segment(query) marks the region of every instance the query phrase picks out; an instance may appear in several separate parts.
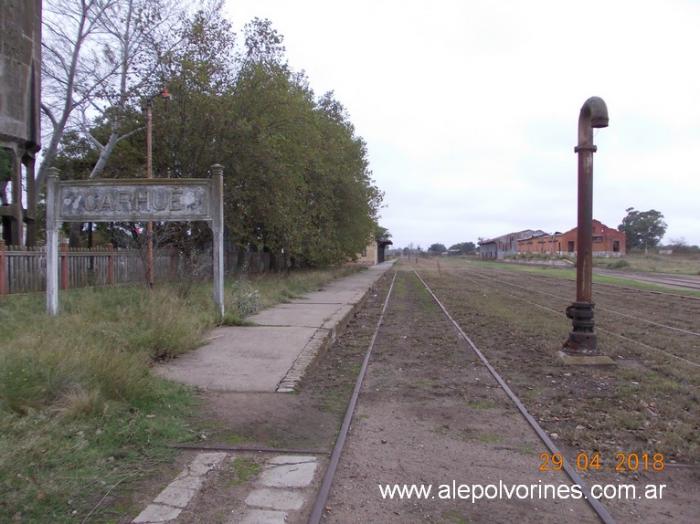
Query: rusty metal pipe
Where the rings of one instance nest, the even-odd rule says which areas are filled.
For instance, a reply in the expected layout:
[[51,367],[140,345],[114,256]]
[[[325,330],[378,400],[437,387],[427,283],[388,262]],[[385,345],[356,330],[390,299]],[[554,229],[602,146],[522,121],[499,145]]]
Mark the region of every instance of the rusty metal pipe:
[[[153,221],[148,221],[146,225],[146,281],[148,287],[154,288],[154,265],[153,242]],[[152,109],[153,99],[151,98],[147,101],[146,112],[146,178],[153,178],[152,163]]]
[[583,105],[580,111],[578,126],[578,144],[575,148],[578,158],[578,187],[577,236],[576,257],[577,261],[576,288],[576,301],[567,310],[567,316],[572,319],[573,329],[568,340],[565,344],[565,348],[568,352],[583,354],[597,354],[596,338],[594,328],[592,294],[592,230],[593,180],[593,154],[597,149],[593,142],[593,129],[607,127],[609,121],[606,103],[600,97],[590,97]]
[[574,151],[578,154],[578,219],[577,242],[577,302],[592,302],[592,214],[593,192],[593,154],[597,149],[593,142],[593,128],[608,127],[608,114],[605,102],[600,97],[591,97],[585,102],[580,111],[578,127],[578,144]]

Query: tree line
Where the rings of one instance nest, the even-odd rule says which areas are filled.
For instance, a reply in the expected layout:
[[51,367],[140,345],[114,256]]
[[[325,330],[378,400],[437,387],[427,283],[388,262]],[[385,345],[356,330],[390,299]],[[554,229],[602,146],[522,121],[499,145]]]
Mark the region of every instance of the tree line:
[[[252,19],[239,35],[222,13],[222,1],[209,2],[190,11],[171,0],[92,0],[68,6],[59,0],[47,2],[44,63],[45,93],[43,108],[50,132],[38,181],[45,181],[46,166],[58,166],[64,178],[142,178],[146,172],[144,105],[151,103],[153,128],[153,172],[155,177],[206,177],[211,164],[224,164],[224,211],[227,239],[243,248],[281,253],[300,264],[316,266],[338,263],[360,253],[376,230],[377,213],[383,196],[372,180],[365,141],[357,135],[348,113],[332,92],[316,95],[304,73],[296,71],[287,62],[283,37],[268,20]],[[166,224],[157,226],[157,235],[171,243],[190,248],[208,245],[209,230],[201,224]],[[101,239],[118,244],[141,238],[139,224],[109,224],[94,233]],[[71,231],[72,243],[86,242],[86,227]]]

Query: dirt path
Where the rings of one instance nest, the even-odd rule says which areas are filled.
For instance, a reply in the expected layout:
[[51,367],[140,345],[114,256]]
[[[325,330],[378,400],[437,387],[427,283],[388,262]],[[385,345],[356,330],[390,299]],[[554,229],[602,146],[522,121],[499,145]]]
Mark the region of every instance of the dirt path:
[[[402,272],[397,279],[394,292],[376,345],[347,446],[342,457],[328,506],[327,522],[583,522],[597,522],[596,518],[583,501],[521,500],[483,500],[473,503],[469,500],[440,500],[438,486],[442,484],[511,484],[567,483],[562,472],[539,473],[538,469],[543,446],[485,369],[467,349],[415,276]],[[377,484],[433,484],[434,491],[429,500],[383,500]]]

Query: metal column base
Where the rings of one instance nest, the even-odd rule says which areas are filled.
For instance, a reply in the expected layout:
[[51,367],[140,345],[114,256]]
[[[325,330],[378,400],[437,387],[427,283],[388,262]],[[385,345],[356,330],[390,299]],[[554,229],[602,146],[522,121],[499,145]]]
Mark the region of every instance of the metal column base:
[[586,302],[575,302],[565,310],[567,317],[571,319],[573,328],[568,338],[559,354],[560,359],[567,364],[602,365],[614,364],[613,360],[599,352],[597,346],[597,337],[594,328],[594,322],[593,317],[594,311],[594,304]]

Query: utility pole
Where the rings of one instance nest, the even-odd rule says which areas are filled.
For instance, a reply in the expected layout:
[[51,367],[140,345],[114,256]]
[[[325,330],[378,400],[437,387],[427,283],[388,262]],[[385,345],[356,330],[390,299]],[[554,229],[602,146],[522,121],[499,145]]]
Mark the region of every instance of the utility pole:
[[[153,99],[159,96],[169,100],[171,96],[166,87],[161,92],[148,98],[146,104],[146,178],[149,179],[153,178],[153,174],[152,165],[153,161],[152,156],[152,119]],[[153,221],[148,221],[146,225],[146,280],[148,287],[153,288],[154,284],[154,264],[153,241]]]

